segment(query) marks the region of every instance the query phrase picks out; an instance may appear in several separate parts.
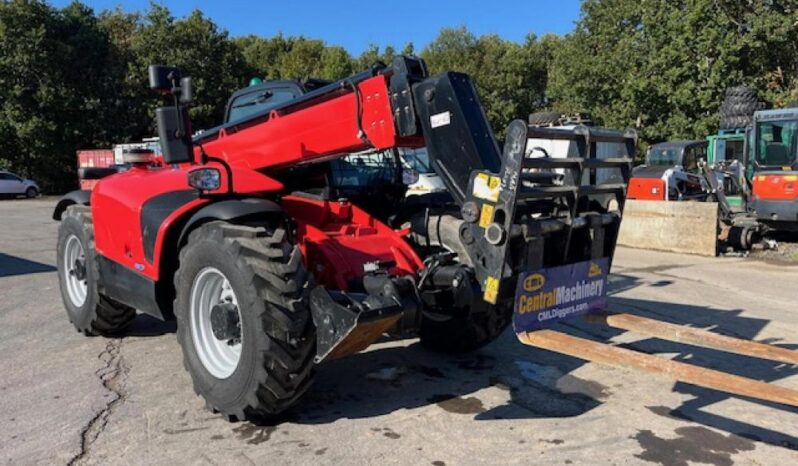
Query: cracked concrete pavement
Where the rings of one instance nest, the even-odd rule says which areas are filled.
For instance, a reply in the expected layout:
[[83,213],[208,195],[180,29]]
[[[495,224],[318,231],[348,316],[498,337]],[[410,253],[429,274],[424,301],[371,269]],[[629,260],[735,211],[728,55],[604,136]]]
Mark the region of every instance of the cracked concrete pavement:
[[[798,410],[728,395],[629,370],[610,368],[520,345],[510,332],[480,351],[459,357],[424,352],[414,340],[381,343],[360,354],[320,366],[316,383],[303,402],[284,422],[270,426],[227,422],[204,409],[204,403],[193,394],[174,335],[174,325],[139,316],[122,339],[86,338],[74,331],[62,309],[54,267],[55,223],[49,219],[54,200],[0,201],[0,415],[0,461],[4,464],[217,464],[245,463],[336,464],[628,464],[795,464],[798,460]],[[622,249],[617,254],[612,277],[613,308],[798,349],[798,268],[741,259],[713,259]],[[560,330],[658,355],[798,389],[798,367],[648,338],[578,321],[559,326]]]

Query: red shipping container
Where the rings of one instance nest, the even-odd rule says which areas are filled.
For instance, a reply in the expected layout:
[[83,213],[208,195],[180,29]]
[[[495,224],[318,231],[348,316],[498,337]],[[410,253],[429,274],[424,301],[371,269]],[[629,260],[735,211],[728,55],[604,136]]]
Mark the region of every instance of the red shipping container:
[[109,167],[114,164],[114,155],[112,150],[82,150],[77,152],[78,164],[78,168],[92,168],[90,167],[104,168]]

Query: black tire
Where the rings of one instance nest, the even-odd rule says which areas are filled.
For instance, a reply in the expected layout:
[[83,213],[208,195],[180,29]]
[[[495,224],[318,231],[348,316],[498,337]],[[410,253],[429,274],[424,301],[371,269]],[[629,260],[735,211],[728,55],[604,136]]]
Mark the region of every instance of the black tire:
[[752,115],[748,116],[730,116],[721,118],[720,127],[722,129],[736,129],[745,128],[749,126],[753,123],[753,116]]
[[759,102],[749,102],[747,103],[724,103],[721,109],[721,116],[731,117],[738,116],[748,117],[758,110],[763,109],[764,105]]
[[[313,376],[315,348],[315,332],[308,305],[309,277],[304,267],[299,249],[288,241],[285,229],[270,230],[264,227],[239,226],[220,222],[213,222],[202,226],[191,233],[187,244],[180,252],[180,265],[175,277],[176,294],[175,311],[178,323],[177,337],[183,351],[184,365],[192,377],[194,392],[204,398],[209,408],[226,416],[229,421],[274,419],[295,404],[310,386]],[[236,296],[241,339],[240,356],[229,376],[217,378],[204,365],[193,340],[191,309],[192,287],[198,274],[210,266],[224,274]]]
[[[420,344],[431,350],[448,353],[461,353],[474,350],[494,340],[509,324],[512,314],[512,309],[502,303],[492,305],[482,300],[478,284],[474,283],[472,287],[476,292],[473,300],[467,308],[458,308],[454,316],[423,315],[419,330]],[[469,266],[470,260],[465,253],[465,248],[461,243],[459,228],[462,221],[457,213],[443,213],[429,218],[423,213],[411,218],[410,224],[412,233],[410,237],[421,251],[428,246],[441,247],[458,254],[460,263]]]
[[726,100],[733,100],[737,102],[746,101],[756,101],[758,98],[758,94],[756,89],[746,86],[735,86],[727,89],[725,93]]
[[35,198],[38,196],[38,191],[37,189],[33,187],[28,187],[25,193],[26,197],[26,198],[30,199]]
[[541,126],[546,127],[556,125],[558,125],[563,114],[559,112],[538,112],[529,115],[529,125],[534,126]]
[[[94,246],[92,218],[90,207],[82,205],[73,205],[64,210],[58,232],[57,259],[59,283],[62,299],[70,321],[77,330],[88,336],[98,335],[113,335],[119,333],[135,318],[136,312],[133,308],[123,305],[100,294],[98,285],[99,269],[98,259]],[[84,251],[85,259],[81,272],[85,274],[86,290],[85,300],[80,306],[69,296],[67,281],[71,270],[76,269],[65,263],[65,251],[68,241],[73,237],[77,239]]]
[[475,350],[491,342],[501,334],[511,321],[512,309],[499,303],[498,305],[491,305],[481,300],[481,297],[476,297],[476,301],[468,314],[464,316],[454,317],[442,321],[430,319],[425,316],[422,320],[419,332],[420,342],[424,347],[434,351],[453,354],[463,353]]

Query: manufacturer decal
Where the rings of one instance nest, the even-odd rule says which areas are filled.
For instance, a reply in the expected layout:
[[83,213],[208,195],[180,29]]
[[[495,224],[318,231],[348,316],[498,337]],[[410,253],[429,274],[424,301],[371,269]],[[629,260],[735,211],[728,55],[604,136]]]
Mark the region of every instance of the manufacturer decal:
[[483,299],[487,302],[492,304],[496,304],[498,296],[499,288],[499,279],[495,277],[489,276],[486,281],[485,290],[483,295]]
[[479,226],[483,229],[489,226],[493,220],[494,214],[494,206],[485,202],[482,207],[479,222]]
[[434,129],[443,126],[449,125],[451,122],[451,113],[448,111],[440,113],[431,116],[430,119],[431,127]]
[[518,280],[514,306],[513,325],[516,333],[524,332],[542,328],[565,319],[605,309],[607,305],[606,298],[608,270],[608,258],[599,259],[523,273]]
[[479,173],[474,179],[472,193],[474,197],[493,202],[498,202],[501,190],[501,180],[499,177],[490,175],[485,173]]

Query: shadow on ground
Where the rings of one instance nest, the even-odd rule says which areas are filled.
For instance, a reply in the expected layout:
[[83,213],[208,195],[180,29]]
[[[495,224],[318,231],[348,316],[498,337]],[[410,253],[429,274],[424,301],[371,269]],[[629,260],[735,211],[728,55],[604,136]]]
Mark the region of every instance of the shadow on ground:
[[50,265],[21,258],[16,256],[0,253],[0,277],[6,277],[31,274],[51,272],[56,270],[56,268]]
[[[523,346],[509,328],[498,340],[478,351],[464,355],[446,355],[428,351],[415,341],[408,346],[389,346],[325,363],[318,368],[316,382],[299,405],[282,420],[303,424],[326,424],[342,419],[370,418],[433,404],[446,411],[469,416],[478,421],[501,419],[560,418],[576,417],[597,407],[617,389],[572,374],[584,361],[549,351]],[[610,309],[695,327],[710,328],[719,333],[753,340],[770,321],[743,316],[741,310],[727,310],[611,296]],[[731,397],[727,394],[682,383],[675,383],[672,390],[694,397],[678,407],[652,406],[646,407],[656,415],[691,421],[726,432],[730,443],[742,438],[798,450],[798,439],[787,434],[707,412],[704,408]],[[650,354],[677,354],[675,360],[768,382],[772,382],[798,373],[798,367],[652,338],[647,338],[621,346]],[[576,320],[560,324],[555,329],[572,335],[605,342],[624,331]],[[174,323],[164,323],[147,316],[138,316],[125,336],[152,336],[175,332]],[[233,428],[244,441],[262,438],[274,424],[245,424]],[[614,275],[611,281],[612,295],[644,284],[633,276]],[[480,392],[489,386],[509,392],[509,402],[498,406],[480,398]],[[747,400],[792,413],[798,413],[797,409],[755,400]],[[641,432],[641,442],[659,445],[656,439],[647,439],[645,432]],[[666,287],[672,285],[668,280],[644,285]],[[768,343],[795,349],[798,345],[785,345],[769,339]],[[672,383],[662,377],[662,384]]]

